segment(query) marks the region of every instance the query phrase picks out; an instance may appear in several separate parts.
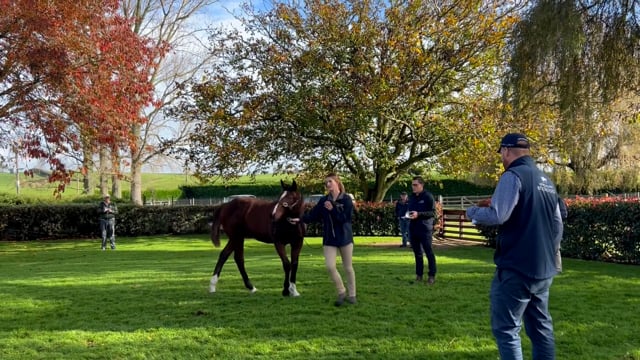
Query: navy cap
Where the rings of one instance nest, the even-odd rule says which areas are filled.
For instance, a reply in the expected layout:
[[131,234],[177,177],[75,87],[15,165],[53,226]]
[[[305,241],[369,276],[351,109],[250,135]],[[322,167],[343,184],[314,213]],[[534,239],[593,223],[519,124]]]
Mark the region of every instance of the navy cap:
[[509,133],[502,138],[500,146],[497,151],[499,154],[501,147],[512,148],[521,148],[526,149],[530,148],[529,140],[524,134],[518,133]]

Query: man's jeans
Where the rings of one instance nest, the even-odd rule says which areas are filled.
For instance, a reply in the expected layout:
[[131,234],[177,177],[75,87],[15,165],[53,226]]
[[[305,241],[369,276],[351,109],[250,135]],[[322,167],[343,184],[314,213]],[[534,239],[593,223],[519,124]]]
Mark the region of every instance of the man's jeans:
[[491,323],[493,335],[495,336],[501,360],[519,360],[523,359],[521,344],[519,333],[524,318],[525,330],[532,343],[532,356],[533,360],[546,359],[555,359],[555,345],[552,320],[548,310],[549,291],[553,278],[541,280],[531,279],[511,270],[505,269],[496,271],[491,286],[490,298],[491,308]]
[[410,241],[409,233],[409,229],[410,219],[404,218],[400,218],[399,221],[399,227],[400,233],[402,237],[402,246],[405,248]]
[[436,259],[432,247],[432,231],[427,231],[429,232],[416,234],[410,232],[411,238],[411,246],[414,252],[415,260],[416,275],[422,278],[424,271],[424,263],[423,254],[426,255],[428,262],[428,276],[435,276],[437,271],[436,266]]
[[106,249],[107,238],[110,242],[111,249],[115,249],[115,219],[100,219],[100,227],[102,242],[102,249]]

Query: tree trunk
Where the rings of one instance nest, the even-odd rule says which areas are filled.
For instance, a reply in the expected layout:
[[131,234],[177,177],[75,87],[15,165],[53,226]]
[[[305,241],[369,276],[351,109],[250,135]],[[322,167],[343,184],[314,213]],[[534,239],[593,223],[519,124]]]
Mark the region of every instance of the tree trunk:
[[364,200],[369,201],[375,202],[379,202],[383,201],[385,196],[387,192],[391,187],[397,180],[397,176],[393,176],[389,177],[387,171],[378,170],[376,174],[376,179],[372,189],[369,185],[368,181],[365,179],[359,179],[359,186],[362,191],[363,189]]
[[122,173],[120,167],[120,157],[119,153],[112,151],[112,159],[111,163],[112,173],[111,180],[112,178],[111,191],[111,196],[117,199],[122,199],[121,178]]
[[134,162],[131,167],[131,201],[136,205],[143,205],[142,196],[142,164],[139,162]]
[[389,172],[385,171],[378,170],[376,177],[376,181],[374,185],[376,189],[375,190],[375,197],[373,197],[372,201],[379,202],[383,201],[386,194],[391,187],[397,180],[398,176],[397,175],[389,176]]
[[94,170],[93,153],[88,145],[83,140],[83,154],[81,174],[82,174],[82,184],[83,188],[82,190],[82,194],[89,195],[93,193],[93,189],[91,179],[91,175]]
[[132,132],[136,140],[136,146],[131,149],[131,176],[130,199],[136,205],[143,205],[142,196],[142,167],[143,163],[141,158],[142,154],[142,141],[140,136],[141,134],[141,126],[136,124],[137,125],[132,125]]
[[87,195],[91,194],[91,190],[92,188],[91,183],[90,174],[88,171],[82,175],[82,188],[83,186],[82,193],[86,195]]
[[113,174],[112,177],[112,184],[111,189],[112,187],[111,193],[113,197],[117,199],[121,199],[122,197],[122,193],[120,176],[117,174]]
[[108,184],[108,174],[110,166],[109,165],[109,158],[107,153],[107,149],[103,145],[99,152],[99,185],[101,197],[109,193]]
[[15,161],[14,165],[15,171],[15,179],[16,195],[20,195],[20,191],[21,187],[20,183],[19,158],[18,154],[17,149],[15,152],[14,150],[15,157]]

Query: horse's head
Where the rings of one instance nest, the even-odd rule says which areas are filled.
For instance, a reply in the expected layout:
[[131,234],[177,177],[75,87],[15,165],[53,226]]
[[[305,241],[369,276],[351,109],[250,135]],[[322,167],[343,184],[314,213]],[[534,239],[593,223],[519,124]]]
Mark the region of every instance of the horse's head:
[[295,180],[290,185],[286,185],[281,179],[282,194],[280,195],[272,213],[272,219],[275,221],[285,218],[296,218],[301,216],[304,211],[304,204],[302,196],[297,187]]

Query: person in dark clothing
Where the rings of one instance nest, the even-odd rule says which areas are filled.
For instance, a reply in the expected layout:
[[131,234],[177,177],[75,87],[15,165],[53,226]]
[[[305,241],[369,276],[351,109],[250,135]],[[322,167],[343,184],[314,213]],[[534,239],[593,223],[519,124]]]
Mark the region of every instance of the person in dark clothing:
[[558,200],[561,217],[564,222],[568,217],[568,209],[565,201],[562,197],[558,196]]
[[407,247],[407,244],[410,243],[409,232],[409,227],[410,219],[406,216],[408,212],[408,196],[406,192],[402,192],[399,199],[395,205],[395,215],[398,220],[399,228],[402,239],[402,243],[401,247]]
[[436,259],[432,247],[432,239],[434,222],[435,206],[435,201],[433,195],[424,189],[424,182],[423,178],[419,176],[415,176],[412,180],[412,194],[409,199],[408,206],[408,218],[410,219],[409,230],[411,246],[415,256],[415,262],[416,282],[423,281],[424,265],[423,254],[426,254],[428,262],[428,275],[427,284],[432,285],[435,283],[436,270]]
[[[568,216],[568,209],[565,200],[559,196],[558,197],[558,201],[561,218],[564,223],[567,220]],[[556,266],[558,273],[562,273],[562,260],[560,247],[558,247],[556,254]]]
[[[324,182],[328,193],[321,198],[311,210],[301,218],[304,223],[323,222],[323,251],[327,270],[337,290],[337,298],[334,306],[341,306],[345,300],[352,304],[356,304],[356,280],[352,262],[353,249],[354,245],[352,227],[352,217],[354,209],[352,198],[346,192],[343,184],[336,174],[331,173],[326,176]],[[336,265],[338,253],[340,255],[347,280],[346,289]],[[296,224],[300,219],[289,219]]]
[[526,332],[531,341],[533,359],[555,359],[555,344],[552,320],[548,308],[549,290],[557,270],[556,256],[562,237],[563,228],[557,192],[554,184],[536,165],[530,154],[528,138],[524,134],[512,133],[503,137],[499,150],[505,170],[501,176],[489,204],[467,208],[466,215],[473,223],[499,227],[494,258],[496,270],[491,286],[490,297],[492,331],[496,340],[501,359],[523,359],[520,334],[523,318]]
[[115,241],[115,216],[118,212],[116,205],[110,201],[110,197],[107,193],[104,197],[102,202],[100,203],[98,211],[99,213],[100,229],[102,241],[101,249],[106,251],[107,239],[109,239],[111,249],[115,250],[116,246]]

